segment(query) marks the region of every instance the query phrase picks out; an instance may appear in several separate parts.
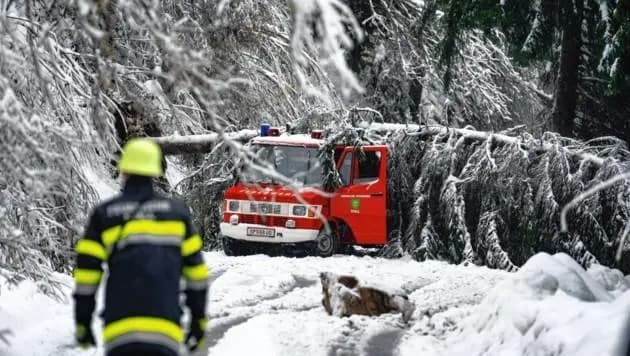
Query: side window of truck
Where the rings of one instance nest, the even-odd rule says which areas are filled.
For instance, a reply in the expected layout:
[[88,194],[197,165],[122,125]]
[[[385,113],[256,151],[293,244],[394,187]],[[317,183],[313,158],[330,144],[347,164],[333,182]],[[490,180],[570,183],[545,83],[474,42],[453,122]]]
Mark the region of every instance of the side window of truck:
[[351,178],[351,174],[352,162],[353,155],[352,153],[348,153],[344,158],[339,171],[340,177],[342,181],[343,185],[348,185],[350,182]]
[[359,160],[358,165],[358,176],[354,179],[353,184],[365,184],[374,182],[378,180],[381,160],[380,152],[374,151],[368,151],[358,155]]

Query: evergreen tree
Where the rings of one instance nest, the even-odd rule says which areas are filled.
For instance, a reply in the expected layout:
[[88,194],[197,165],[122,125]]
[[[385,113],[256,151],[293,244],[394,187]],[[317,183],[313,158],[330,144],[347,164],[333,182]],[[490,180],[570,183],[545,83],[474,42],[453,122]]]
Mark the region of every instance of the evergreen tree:
[[515,0],[470,2],[457,0],[438,1],[440,9],[445,12],[445,36],[442,43],[441,61],[443,65],[445,85],[449,85],[452,74],[452,62],[458,55],[457,45],[467,30],[478,29],[489,35],[492,28],[500,29],[505,34],[510,54],[519,64],[538,71],[541,82],[554,93],[548,127],[564,135],[590,138],[605,135],[618,135],[630,141],[630,125],[625,122],[630,109],[626,99],[630,94],[630,52],[628,44],[630,36],[630,0],[538,0],[532,3]]

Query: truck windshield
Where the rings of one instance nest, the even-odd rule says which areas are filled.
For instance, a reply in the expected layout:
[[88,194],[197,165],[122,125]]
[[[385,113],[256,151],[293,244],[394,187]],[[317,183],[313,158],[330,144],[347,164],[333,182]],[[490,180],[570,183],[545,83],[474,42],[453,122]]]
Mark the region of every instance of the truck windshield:
[[[262,162],[269,163],[279,174],[283,175],[291,180],[296,184],[307,186],[314,186],[321,185],[322,179],[322,169],[318,157],[318,149],[314,147],[286,146],[260,145],[253,145],[252,149],[257,155]],[[248,166],[242,170],[241,179],[247,183],[278,183],[268,174]]]

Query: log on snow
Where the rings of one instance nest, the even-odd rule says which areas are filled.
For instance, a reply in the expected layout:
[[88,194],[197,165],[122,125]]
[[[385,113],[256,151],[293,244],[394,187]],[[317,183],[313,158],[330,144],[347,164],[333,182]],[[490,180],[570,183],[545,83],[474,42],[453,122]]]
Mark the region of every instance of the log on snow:
[[347,275],[338,275],[328,272],[322,272],[320,275],[323,296],[322,303],[325,309],[329,315],[344,317],[352,315],[358,315],[377,316],[386,313],[401,313],[403,322],[408,322],[413,314],[415,306],[406,295],[396,294],[388,292],[372,287],[362,285],[356,277]]
[[247,129],[231,133],[226,133],[222,136],[216,133],[180,136],[178,135],[158,137],[151,138],[159,144],[164,155],[175,155],[201,153],[205,153],[210,152],[217,142],[226,139],[241,142],[246,142],[257,136],[259,131]]

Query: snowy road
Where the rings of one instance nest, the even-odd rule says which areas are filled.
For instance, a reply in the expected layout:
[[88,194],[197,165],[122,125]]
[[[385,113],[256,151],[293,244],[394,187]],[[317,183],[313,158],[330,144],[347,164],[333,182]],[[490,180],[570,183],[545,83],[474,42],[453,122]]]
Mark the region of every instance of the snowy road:
[[[258,355],[399,355],[408,334],[417,334],[419,330],[426,334],[428,350],[440,355],[440,341],[448,334],[456,320],[467,313],[470,305],[479,303],[485,292],[508,274],[504,272],[489,270],[485,268],[456,266],[438,262],[419,263],[405,260],[388,260],[364,257],[305,258],[301,259],[254,256],[242,258],[230,258],[210,254],[209,259],[220,276],[212,284],[209,308],[211,319],[210,353],[216,355],[244,355],[254,351]],[[386,315],[375,318],[359,316],[342,319],[326,315],[321,303],[322,296],[319,273],[324,271],[355,275],[361,280],[384,289],[408,294],[417,306],[416,314],[408,326],[402,323],[399,315]]]
[[[210,355],[382,356],[441,355],[626,355],[619,341],[624,334],[630,305],[629,280],[604,269],[586,272],[569,259],[542,256],[516,274],[474,266],[459,266],[433,261],[389,260],[369,257],[337,256],[330,258],[274,258],[261,255],[235,258],[209,252],[206,257],[213,270],[208,307],[211,322],[208,337]],[[38,293],[36,283],[25,281],[18,288],[8,289],[3,285],[0,295],[0,329],[7,324],[14,330],[10,348],[0,345],[0,355],[12,356],[33,355],[85,356],[102,354],[102,349],[79,350],[71,347],[73,327],[71,303],[55,301]],[[399,315],[389,314],[374,318],[359,316],[344,318],[328,316],[323,308],[319,272],[356,275],[365,284],[407,294],[416,305],[416,310],[409,324],[403,324]],[[70,286],[69,276],[59,276]],[[69,286],[64,292],[69,296]],[[588,331],[595,326],[596,332]]]
[[[261,255],[236,258],[217,253],[210,253],[205,256],[213,271],[208,308],[211,321],[208,340],[211,355],[246,355],[255,352],[256,356],[271,355],[367,355],[398,355],[417,343],[408,346],[408,336],[422,334],[426,340],[424,354],[440,354],[442,343],[459,319],[469,311],[469,306],[479,303],[485,292],[506,276],[505,272],[476,267],[455,266],[439,262],[417,262],[405,260],[387,260],[368,257],[338,256],[331,258],[273,258]],[[79,350],[68,347],[72,340],[71,304],[67,301],[59,303],[39,294],[34,283],[25,281],[19,288],[8,290],[4,287],[0,296],[0,321],[8,321],[15,334],[6,355],[95,355],[97,350]],[[365,282],[389,290],[407,293],[417,306],[416,314],[408,325],[402,323],[399,315],[386,315],[375,318],[362,317],[340,318],[328,316],[321,303],[322,296],[319,273],[324,271],[355,275]],[[69,286],[71,281],[67,276],[63,277]]]

